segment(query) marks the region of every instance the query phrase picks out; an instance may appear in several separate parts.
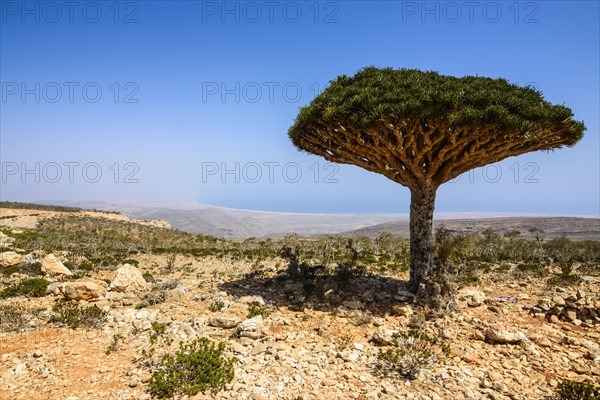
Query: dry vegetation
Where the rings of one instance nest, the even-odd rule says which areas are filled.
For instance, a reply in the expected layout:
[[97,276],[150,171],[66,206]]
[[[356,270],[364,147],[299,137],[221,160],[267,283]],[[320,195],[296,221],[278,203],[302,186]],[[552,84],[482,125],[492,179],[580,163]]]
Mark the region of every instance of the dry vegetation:
[[[0,398],[145,398],[178,395],[175,387],[185,387],[188,398],[378,398],[476,398],[517,399],[550,398],[566,394],[591,392],[600,372],[600,316],[587,315],[573,322],[535,309],[542,299],[582,292],[572,301],[600,301],[600,241],[572,241],[566,237],[545,240],[543,232],[531,227],[532,240],[515,231],[500,235],[488,230],[482,234],[451,233],[441,228],[436,231],[436,263],[443,272],[448,291],[442,307],[436,307],[426,298],[412,298],[406,291],[409,263],[409,241],[384,232],[375,239],[342,237],[300,238],[292,233],[281,239],[231,241],[133,222],[75,214],[39,219],[36,229],[2,229],[10,239],[0,251],[11,250],[24,257],[20,264],[2,266],[0,313]],[[89,278],[110,283],[116,268],[125,263],[137,266],[149,283],[146,292],[113,293],[94,301],[64,302],[60,294],[43,295],[49,282],[40,277],[39,260],[49,253],[56,254],[75,275],[61,278],[44,277],[57,283]],[[500,324],[528,335],[518,344],[495,344],[487,332]],[[200,365],[214,365],[210,380],[200,382],[187,375],[172,375],[172,368],[196,368]],[[239,326],[259,320],[263,331],[245,330]],[[468,290],[481,293],[486,298],[475,302]],[[80,332],[96,331],[91,340]],[[434,351],[442,339],[444,352]],[[237,329],[224,328],[230,321]],[[197,338],[209,338],[221,346]],[[555,355],[568,361],[556,362]],[[88,382],[83,389],[77,382]]]

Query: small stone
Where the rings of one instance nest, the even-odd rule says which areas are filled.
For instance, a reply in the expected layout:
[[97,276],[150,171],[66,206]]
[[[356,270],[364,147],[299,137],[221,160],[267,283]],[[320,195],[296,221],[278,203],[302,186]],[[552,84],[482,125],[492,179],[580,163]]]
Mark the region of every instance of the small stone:
[[267,352],[267,350],[269,346],[269,344],[265,342],[264,342],[257,344],[251,351],[251,355],[256,355]]
[[211,326],[224,329],[229,329],[234,328],[240,324],[240,318],[233,316],[217,315],[209,318],[208,325]]
[[481,341],[485,340],[485,334],[478,330],[473,332],[473,337],[475,340],[479,340]]
[[413,314],[414,313],[412,307],[409,305],[393,305],[391,310],[394,315],[403,316],[409,316]]
[[498,314],[503,314],[503,309],[499,307],[494,305],[490,305],[490,306],[486,307],[491,311]]
[[238,327],[238,330],[243,331],[258,331],[263,325],[264,324],[263,319],[261,315],[257,315],[240,323]]
[[354,310],[362,309],[363,307],[363,306],[362,302],[358,301],[345,301],[343,304],[343,306],[349,309]]
[[353,345],[354,349],[361,351],[363,351],[365,347],[363,344],[359,343],[354,343]]
[[267,304],[262,296],[255,295],[251,295],[253,296],[244,296],[240,297],[238,301],[241,303],[249,305],[263,306]]
[[492,342],[497,343],[503,344],[512,343],[518,343],[527,340],[525,334],[519,331],[510,331],[500,328],[488,328],[485,333],[485,337]]
[[238,342],[234,342],[232,346],[232,350],[236,353],[241,354],[241,353],[245,353],[247,350],[246,346],[245,346]]
[[442,338],[447,339],[453,339],[454,337],[454,333],[452,329],[450,328],[445,328],[441,330],[441,334]]
[[134,387],[138,386],[138,382],[137,378],[133,378],[128,382],[128,386],[131,388],[135,388]]
[[493,371],[489,371],[491,372],[488,372],[488,378],[489,378],[491,382],[497,382],[502,380],[503,379],[501,374],[497,372]]
[[474,290],[468,290],[464,289],[459,292],[458,297],[459,300],[466,301],[469,307],[477,307],[483,304],[485,297],[485,293],[480,291]]

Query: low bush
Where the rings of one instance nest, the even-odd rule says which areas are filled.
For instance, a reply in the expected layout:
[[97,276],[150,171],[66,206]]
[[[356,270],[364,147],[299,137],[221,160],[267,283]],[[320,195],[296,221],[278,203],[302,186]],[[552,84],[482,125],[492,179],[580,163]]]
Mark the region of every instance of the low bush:
[[263,307],[255,305],[250,305],[248,308],[248,313],[247,318],[251,318],[260,315],[264,317],[267,317],[270,313],[270,311]]
[[29,322],[43,311],[43,309],[30,308],[20,305],[6,304],[8,305],[0,305],[0,332],[15,332],[25,330]]
[[179,349],[174,355],[166,354],[161,359],[157,370],[153,373],[148,385],[151,392],[159,398],[172,398],[177,395],[186,395],[193,396],[200,392],[210,391],[216,393],[233,380],[234,376],[234,365],[237,360],[236,358],[228,358],[223,355],[226,346],[222,343],[216,344],[206,338],[198,338],[187,344],[181,342]]
[[419,329],[412,329],[407,332],[396,332],[390,344],[392,348],[385,351],[380,350],[379,358],[383,363],[382,368],[393,371],[408,379],[414,379],[418,370],[430,364],[439,356],[448,352],[449,348],[444,341],[428,335],[423,331]]
[[17,265],[14,265],[2,268],[2,274],[5,276],[9,276],[13,274],[13,273],[17,273],[20,272],[20,267],[17,263]]
[[7,287],[0,292],[0,299],[19,296],[34,297],[42,297],[46,295],[46,289],[50,282],[44,279],[40,278],[33,278],[29,279],[23,280],[17,284]]
[[580,284],[582,281],[582,276],[575,274],[559,274],[552,277],[547,280],[547,285],[552,286],[571,286]]
[[520,272],[528,274],[532,274],[536,276],[544,276],[548,274],[548,269],[544,265],[536,263],[518,263],[517,268]]
[[125,337],[118,333],[113,334],[113,340],[105,352],[106,355],[110,355],[113,352],[117,351],[121,345],[122,341]]
[[142,275],[145,281],[149,283],[155,283],[155,279],[151,273],[149,272],[144,272]]
[[600,399],[600,386],[597,386],[587,383],[567,380],[560,382],[556,389],[556,391],[559,400],[595,400]]
[[209,306],[209,311],[213,312],[217,312],[222,310],[223,309],[225,305],[223,301],[219,300],[214,300]]
[[100,328],[106,321],[108,313],[95,306],[79,307],[77,302],[70,302],[68,301],[56,303],[52,308],[53,314],[48,322],[70,327],[74,329],[79,327]]

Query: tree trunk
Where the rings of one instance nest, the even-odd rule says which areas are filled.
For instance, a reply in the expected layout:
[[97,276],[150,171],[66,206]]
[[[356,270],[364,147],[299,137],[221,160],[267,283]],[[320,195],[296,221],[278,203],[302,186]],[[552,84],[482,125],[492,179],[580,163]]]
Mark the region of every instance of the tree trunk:
[[411,189],[410,226],[410,273],[409,290],[416,294],[423,277],[431,274],[433,270],[434,248],[432,226],[436,190],[428,188],[426,189]]

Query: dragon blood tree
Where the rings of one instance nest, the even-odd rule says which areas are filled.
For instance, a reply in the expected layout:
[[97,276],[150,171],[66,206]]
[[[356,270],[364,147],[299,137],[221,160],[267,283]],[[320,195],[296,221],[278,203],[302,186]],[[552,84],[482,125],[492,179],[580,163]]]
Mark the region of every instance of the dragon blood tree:
[[434,269],[432,223],[436,193],[439,186],[469,170],[525,153],[541,150],[550,150],[573,145],[581,139],[585,130],[583,122],[574,120],[572,110],[563,105],[554,105],[545,100],[540,92],[531,87],[520,87],[505,80],[474,76],[460,78],[418,70],[366,67],[353,76],[341,75],[331,81],[329,86],[308,105],[302,108],[288,133],[293,143],[298,149],[321,156],[331,162],[354,165],[381,174],[411,190],[410,220],[410,290],[416,294],[424,277],[431,274]]

